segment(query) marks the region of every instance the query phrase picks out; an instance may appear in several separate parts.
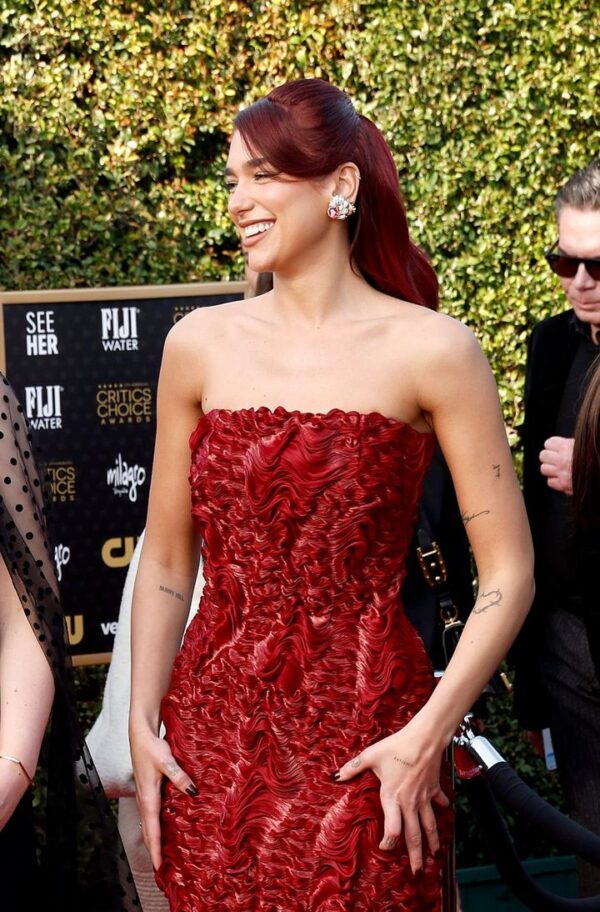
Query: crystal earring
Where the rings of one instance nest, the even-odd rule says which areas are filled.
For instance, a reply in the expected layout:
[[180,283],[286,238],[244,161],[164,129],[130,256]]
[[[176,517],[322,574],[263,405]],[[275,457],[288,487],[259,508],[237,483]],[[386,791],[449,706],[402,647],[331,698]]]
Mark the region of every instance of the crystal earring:
[[331,219],[345,220],[356,212],[356,206],[342,195],[332,195],[328,205],[327,214]]

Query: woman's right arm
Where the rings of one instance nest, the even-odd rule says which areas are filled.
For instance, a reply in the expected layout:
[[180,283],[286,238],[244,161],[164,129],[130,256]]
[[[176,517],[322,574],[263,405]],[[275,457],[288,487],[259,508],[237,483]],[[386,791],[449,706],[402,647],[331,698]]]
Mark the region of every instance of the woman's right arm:
[[200,540],[191,520],[191,501],[188,477],[190,465],[189,437],[201,414],[198,353],[191,348],[189,318],[175,326],[167,338],[159,380],[157,402],[157,431],[145,537],[134,589],[132,615],[132,680],[129,731],[137,794],[145,840],[155,868],[161,863],[159,822],[161,782],[166,775],[182,792],[194,786],[190,778],[176,763],[166,742],[159,737],[161,699],[167,691],[174,659],[180,645],[198,568]]

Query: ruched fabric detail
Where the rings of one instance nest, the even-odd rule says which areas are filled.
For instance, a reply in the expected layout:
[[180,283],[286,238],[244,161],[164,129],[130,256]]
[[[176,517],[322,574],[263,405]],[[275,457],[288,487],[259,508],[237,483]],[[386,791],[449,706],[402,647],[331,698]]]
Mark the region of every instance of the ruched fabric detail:
[[[161,711],[168,740],[178,761],[197,784],[199,794],[193,798],[165,785],[162,810],[163,864],[157,876],[175,912],[391,912],[440,910],[440,862],[427,856],[422,876],[412,877],[403,840],[392,853],[378,850],[383,824],[377,777],[370,771],[345,784],[332,782],[328,775],[371,743],[401,728],[424,705],[433,687],[431,668],[420,639],[405,616],[398,596],[423,479],[434,450],[433,437],[383,415],[334,410],[322,415],[260,408],[235,410],[217,409],[202,417],[191,439],[192,512],[203,542],[205,585],[199,611],[186,634]],[[438,819],[443,838],[448,838],[452,812],[444,811]]]

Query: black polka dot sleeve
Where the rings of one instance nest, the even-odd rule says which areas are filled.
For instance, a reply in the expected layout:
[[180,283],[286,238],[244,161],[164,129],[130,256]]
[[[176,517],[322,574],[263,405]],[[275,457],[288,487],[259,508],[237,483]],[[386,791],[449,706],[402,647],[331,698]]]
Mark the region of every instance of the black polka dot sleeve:
[[56,691],[49,728],[46,736],[37,777],[41,785],[41,854],[49,907],[72,912],[127,912],[141,908],[113,817],[78,722],[71,664],[68,653],[66,631],[49,539],[43,484],[36,466],[31,437],[23,411],[8,381],[0,373],[0,549],[25,613],[52,670]]

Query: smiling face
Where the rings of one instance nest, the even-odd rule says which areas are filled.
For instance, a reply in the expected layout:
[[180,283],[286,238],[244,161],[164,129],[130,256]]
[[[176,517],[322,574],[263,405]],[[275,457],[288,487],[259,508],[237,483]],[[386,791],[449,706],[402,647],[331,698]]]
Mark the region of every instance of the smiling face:
[[309,265],[318,251],[322,252],[324,243],[341,234],[331,229],[340,228],[327,217],[327,205],[331,194],[336,189],[333,175],[319,180],[300,180],[278,173],[263,159],[258,158],[249,151],[237,130],[232,138],[225,175],[230,194],[228,206],[229,212],[240,233],[243,249],[248,256],[248,267],[258,272],[272,272],[291,275]]
[[[600,209],[578,209],[567,205],[561,210],[558,220],[559,237],[558,246],[560,252],[570,256],[585,258],[600,258]],[[581,263],[574,278],[560,278],[561,285],[577,317],[583,322],[590,325],[595,339],[600,329],[600,281],[594,280]]]

